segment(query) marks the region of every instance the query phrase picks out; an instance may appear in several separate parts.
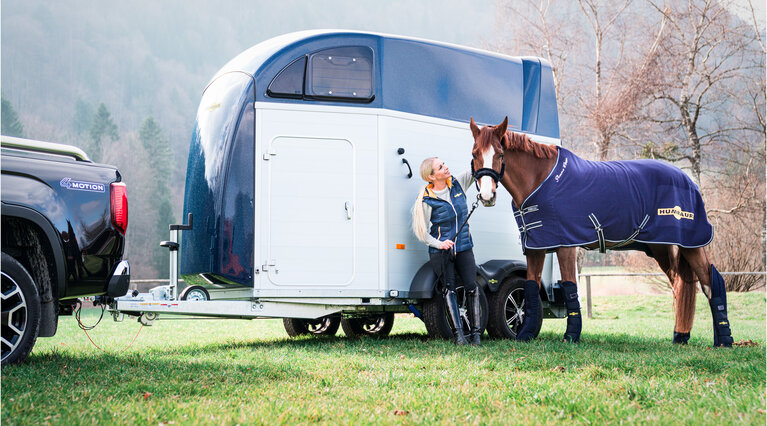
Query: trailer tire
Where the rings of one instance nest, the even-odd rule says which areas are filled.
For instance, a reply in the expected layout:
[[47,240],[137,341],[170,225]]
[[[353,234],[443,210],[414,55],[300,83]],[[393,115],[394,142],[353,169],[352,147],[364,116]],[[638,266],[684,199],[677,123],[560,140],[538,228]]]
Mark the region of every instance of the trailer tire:
[[341,323],[341,319],[339,315],[331,315],[315,319],[287,318],[283,318],[283,324],[287,334],[291,337],[298,337],[304,335],[327,336],[334,336],[337,332]]
[[[422,309],[423,320],[430,338],[449,339],[454,339],[451,323],[448,317],[447,311],[442,293],[436,292],[432,298],[424,303]],[[466,313],[466,301],[465,292],[463,286],[459,286],[455,288],[462,319],[464,335],[468,338],[470,335],[470,330],[468,324],[468,316]],[[482,287],[478,287],[481,313],[480,328],[480,334],[484,333],[488,323],[488,301]]]
[[[524,315],[524,287],[525,279],[518,277],[510,277],[503,281],[502,285],[496,293],[492,293],[488,298],[489,310],[489,316],[487,328],[489,336],[493,338],[516,339],[517,332],[521,326]],[[539,300],[538,322],[535,327],[534,338],[538,336],[542,325],[543,313],[542,303]]]
[[2,366],[23,362],[32,350],[38,336],[40,324],[41,312],[40,299],[37,288],[31,276],[20,262],[3,252],[1,265],[2,273],[2,358],[1,362]]
[[356,318],[345,318],[341,320],[341,326],[347,337],[351,338],[364,337],[364,336],[371,337],[382,338],[388,336],[392,329],[394,321],[394,313],[388,312],[378,314],[372,314],[367,316]]
[[208,291],[204,288],[198,285],[194,285],[185,288],[182,292],[180,296],[180,300],[185,301],[187,300],[192,301],[206,301],[210,300],[210,296]]

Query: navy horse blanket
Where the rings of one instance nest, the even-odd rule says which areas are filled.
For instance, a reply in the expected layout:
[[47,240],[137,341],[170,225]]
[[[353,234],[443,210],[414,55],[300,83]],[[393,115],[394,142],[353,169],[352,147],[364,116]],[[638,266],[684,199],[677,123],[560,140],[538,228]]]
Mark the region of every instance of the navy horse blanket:
[[566,149],[559,147],[556,165],[541,185],[517,208],[512,204],[524,249],[541,249],[598,244],[599,249],[642,250],[649,254],[648,244],[665,244],[693,248],[707,245],[713,239],[713,228],[707,219],[703,201],[697,185],[680,169],[656,160],[639,160],[598,162],[581,159]]

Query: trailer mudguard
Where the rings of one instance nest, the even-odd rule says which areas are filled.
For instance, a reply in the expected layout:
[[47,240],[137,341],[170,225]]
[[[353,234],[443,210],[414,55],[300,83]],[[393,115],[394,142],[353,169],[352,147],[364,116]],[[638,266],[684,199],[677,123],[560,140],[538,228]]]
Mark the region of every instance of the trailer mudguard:
[[408,298],[421,299],[429,299],[433,296],[435,287],[437,282],[437,277],[430,263],[426,262],[417,272],[411,281],[410,290],[406,297]]
[[478,266],[477,270],[479,275],[485,280],[487,284],[486,288],[493,293],[497,292],[503,280],[510,275],[516,272],[523,272],[522,278],[527,268],[526,262],[518,260],[497,259],[493,259]]
[[[526,262],[517,260],[498,259],[494,259],[477,266],[477,274],[484,279],[484,283],[478,279],[478,284],[484,287],[491,292],[497,292],[503,280],[510,275],[519,272],[523,273],[527,270]],[[426,262],[417,272],[411,282],[410,291],[406,297],[410,298],[427,299],[432,297],[437,282],[437,278],[429,262]],[[460,279],[457,274],[457,279]]]

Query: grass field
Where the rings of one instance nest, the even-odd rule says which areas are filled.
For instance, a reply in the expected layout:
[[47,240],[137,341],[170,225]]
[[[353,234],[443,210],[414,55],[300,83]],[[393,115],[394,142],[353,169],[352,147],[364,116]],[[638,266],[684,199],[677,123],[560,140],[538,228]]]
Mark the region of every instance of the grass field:
[[[546,423],[606,423],[765,424],[765,293],[729,294],[730,315],[735,341],[751,339],[759,346],[712,350],[711,319],[707,304],[699,297],[695,324],[689,346],[672,345],[671,297],[666,295],[594,297],[594,319],[585,319],[581,344],[569,345],[559,341],[565,327],[564,320],[545,320],[540,339],[528,344],[502,340],[485,340],[482,347],[458,348],[445,341],[426,340],[423,324],[416,318],[397,318],[391,338],[355,340],[342,337],[288,339],[279,320],[238,321],[234,320],[160,321],[142,329],[134,344],[124,351],[141,327],[134,321],[115,323],[107,317],[90,335],[105,351],[94,348],[72,318],[62,318],[57,336],[39,340],[27,363],[2,369],[2,424],[167,424],[422,423],[534,424]],[[96,322],[91,311],[83,322]]]

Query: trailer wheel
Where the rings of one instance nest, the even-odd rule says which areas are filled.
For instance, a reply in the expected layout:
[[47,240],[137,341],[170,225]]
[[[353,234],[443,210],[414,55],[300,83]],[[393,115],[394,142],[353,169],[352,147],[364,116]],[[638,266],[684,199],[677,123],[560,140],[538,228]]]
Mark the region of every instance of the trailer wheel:
[[341,322],[340,315],[332,315],[315,319],[283,318],[283,324],[287,334],[291,337],[297,337],[303,335],[330,336],[334,336],[337,332]]
[[180,300],[199,301],[206,301],[210,300],[210,295],[206,289],[197,285],[185,287],[180,296]]
[[345,318],[341,320],[341,326],[346,336],[351,338],[367,336],[374,337],[384,337],[388,336],[392,329],[394,321],[394,314],[390,312],[389,313],[373,314],[364,317],[354,318]]
[[[515,339],[524,319],[524,285],[525,281],[523,278],[516,277],[504,280],[498,291],[488,297],[489,307],[489,318],[487,328],[489,335],[494,338],[498,338]],[[539,311],[538,313],[539,321],[535,328],[534,338],[538,336],[542,325],[543,313],[542,303],[539,302]]]
[[24,266],[6,253],[2,253],[1,269],[2,305],[2,366],[24,361],[31,351],[37,339],[39,330],[41,313],[39,294],[34,282]]
[[[437,292],[432,298],[424,303],[422,311],[424,321],[429,337],[431,338],[454,339],[451,323],[448,317],[447,309],[442,294]],[[470,334],[467,300],[463,285],[456,287],[456,295],[461,315],[463,331],[468,340]],[[488,323],[488,302],[483,289],[478,286],[481,315],[480,326],[480,334],[484,333]]]

